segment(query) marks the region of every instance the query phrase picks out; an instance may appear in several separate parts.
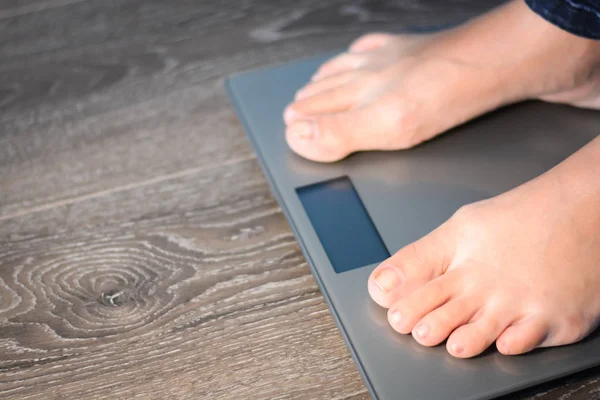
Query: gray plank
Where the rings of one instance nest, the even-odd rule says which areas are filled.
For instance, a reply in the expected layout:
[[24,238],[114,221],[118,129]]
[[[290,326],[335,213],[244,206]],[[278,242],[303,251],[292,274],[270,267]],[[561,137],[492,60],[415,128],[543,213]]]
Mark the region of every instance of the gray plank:
[[[68,216],[51,210],[16,218],[22,221],[27,218],[38,231],[16,237],[20,223],[2,225],[3,244],[0,249],[0,283],[3,299],[0,310],[0,394],[12,398],[46,398],[50,391],[65,398],[278,398],[342,398],[366,392],[298,248],[253,159],[203,172],[86,200],[76,206],[65,206]],[[73,230],[52,230],[53,225],[72,224]]]
[[0,5],[0,19],[12,18],[53,8],[63,7],[63,6],[86,0],[4,0]]
[[267,0],[249,0],[241,2],[235,0],[207,1],[181,1],[165,2],[157,0],[115,0],[111,1],[91,0],[76,2],[65,0],[32,1],[8,3],[5,11],[38,5],[41,11],[29,14],[24,18],[14,18],[0,23],[0,28],[6,33],[0,40],[0,54],[11,57],[51,51],[60,51],[88,46],[95,47],[103,43],[125,40],[129,42],[154,41],[159,37],[177,39],[187,35],[201,38],[202,33],[216,29],[223,33],[238,30],[237,24],[266,28],[272,27],[280,38],[310,34],[333,34],[342,30],[356,29],[359,24],[374,29],[387,29],[400,30],[429,27],[457,22],[478,14],[504,0],[477,1],[473,0],[422,0],[418,1],[394,0],[383,1],[345,0],[333,0],[326,2],[315,0],[294,1],[290,0],[278,1],[276,5]]

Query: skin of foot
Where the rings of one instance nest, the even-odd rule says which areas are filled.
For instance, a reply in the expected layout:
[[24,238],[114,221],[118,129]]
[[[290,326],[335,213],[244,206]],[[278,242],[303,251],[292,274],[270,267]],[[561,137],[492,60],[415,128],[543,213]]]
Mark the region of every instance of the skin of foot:
[[590,108],[600,108],[600,42],[577,37],[554,26],[532,12],[522,0],[515,0],[458,28],[429,35],[405,35],[371,34],[357,40],[347,51],[322,65],[308,84],[297,92],[294,102],[285,109],[286,139],[293,152],[314,161],[330,162],[339,160],[354,152],[364,150],[396,150],[410,148],[481,114],[507,104],[528,99],[539,99]]
[[[600,138],[596,139],[558,166],[534,180],[497,197],[463,207],[437,229],[393,255],[374,270],[367,283],[372,300],[388,310],[389,323],[398,333],[411,334],[424,346],[435,346],[445,341],[449,353],[465,359],[479,354],[494,343],[503,354],[521,354],[539,347],[566,345],[582,339],[600,324],[600,200]],[[506,104],[527,99],[566,103],[581,107],[600,109],[600,43],[583,39],[562,31],[531,12],[521,0],[515,0],[469,23],[449,31],[419,36],[372,34],[357,40],[348,51],[324,64],[285,110],[286,139],[293,152],[314,161],[333,162],[360,150],[394,150],[410,148],[476,116]]]
[[441,226],[416,242],[400,250],[374,270],[368,281],[368,290],[373,300],[388,310],[388,320],[393,329],[402,334],[411,334],[421,345],[434,346],[446,341],[447,352],[457,357],[466,358],[480,354],[495,342],[498,350],[505,355],[521,354],[539,347],[566,345],[579,341],[593,331],[600,323],[600,196],[600,135],[586,146],[549,172],[502,195],[463,207]]

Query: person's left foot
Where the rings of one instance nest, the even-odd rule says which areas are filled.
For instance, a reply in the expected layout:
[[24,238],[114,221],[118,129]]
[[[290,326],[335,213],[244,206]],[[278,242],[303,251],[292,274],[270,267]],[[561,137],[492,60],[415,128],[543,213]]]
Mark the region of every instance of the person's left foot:
[[428,346],[437,345],[447,339],[447,349],[452,355],[463,358],[478,355],[495,342],[499,351],[505,354],[520,354],[538,347],[565,345],[579,341],[595,329],[600,321],[600,200],[600,136],[578,153],[544,175],[500,196],[464,207],[445,223],[428,235],[399,251],[375,269],[368,282],[368,290],[374,301],[388,309],[389,322],[396,331],[406,334],[411,333],[419,343]]
[[323,64],[310,82],[296,94],[294,102],[288,106],[284,114],[287,143],[294,152],[313,161],[326,162],[337,161],[356,151],[369,150],[396,150],[410,148],[483,113],[512,102],[533,98],[591,108],[600,108],[600,42],[584,39],[560,30],[532,12],[522,0],[516,0],[460,27],[430,35],[404,35],[370,34],[356,41],[347,52]]

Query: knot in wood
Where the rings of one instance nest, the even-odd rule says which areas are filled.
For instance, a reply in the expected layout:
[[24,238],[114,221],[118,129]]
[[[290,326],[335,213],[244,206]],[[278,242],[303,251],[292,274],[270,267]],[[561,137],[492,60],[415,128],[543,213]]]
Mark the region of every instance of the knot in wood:
[[112,289],[114,290],[110,290],[102,292],[98,300],[102,304],[106,306],[118,307],[124,304],[129,298],[125,293],[124,290],[116,289]]

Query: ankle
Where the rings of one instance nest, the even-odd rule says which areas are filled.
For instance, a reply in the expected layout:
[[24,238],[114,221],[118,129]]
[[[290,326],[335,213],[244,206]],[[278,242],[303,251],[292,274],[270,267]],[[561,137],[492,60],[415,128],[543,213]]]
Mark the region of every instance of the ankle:
[[430,49],[431,52],[486,72],[493,86],[489,90],[497,89],[504,102],[509,102],[542,97],[546,95],[580,87],[600,75],[600,42],[579,37],[562,30],[543,19],[528,8],[523,1],[515,0],[461,27],[449,32]]
[[592,81],[600,72],[600,42],[578,37],[563,31],[561,31],[547,39],[546,44],[537,51],[532,52],[531,57],[521,65],[521,69],[530,83],[528,90],[531,97],[538,98],[553,94],[576,89]]

